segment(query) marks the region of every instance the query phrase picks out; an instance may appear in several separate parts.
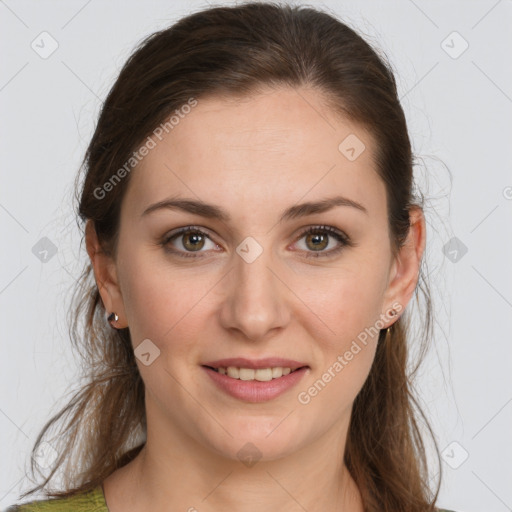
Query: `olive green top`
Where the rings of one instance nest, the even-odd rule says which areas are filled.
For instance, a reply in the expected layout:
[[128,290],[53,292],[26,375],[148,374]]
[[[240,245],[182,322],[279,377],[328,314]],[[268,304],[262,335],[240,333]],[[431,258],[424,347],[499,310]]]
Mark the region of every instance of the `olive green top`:
[[[31,502],[19,505],[13,505],[3,512],[108,512],[108,510],[101,484],[97,487],[90,491],[78,494],[72,497],[66,498],[36,500]],[[454,512],[444,509],[439,509],[439,512]]]
[[106,503],[102,487],[99,484],[95,489],[66,498],[58,498],[38,500],[19,505],[14,505],[8,508],[5,512],[109,512]]

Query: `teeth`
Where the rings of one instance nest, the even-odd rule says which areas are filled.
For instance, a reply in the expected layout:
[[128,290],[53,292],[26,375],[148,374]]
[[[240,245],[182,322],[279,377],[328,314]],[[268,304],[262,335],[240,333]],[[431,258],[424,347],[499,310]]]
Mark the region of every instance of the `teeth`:
[[221,374],[226,375],[232,378],[247,381],[253,380],[262,381],[270,381],[273,379],[285,376],[292,372],[292,368],[276,367],[272,368],[256,369],[232,367],[223,368],[222,366],[216,369]]

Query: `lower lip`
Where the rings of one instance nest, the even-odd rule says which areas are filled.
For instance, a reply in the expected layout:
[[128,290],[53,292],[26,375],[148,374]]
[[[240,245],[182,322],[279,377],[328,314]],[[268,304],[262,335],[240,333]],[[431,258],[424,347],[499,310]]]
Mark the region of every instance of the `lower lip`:
[[207,367],[202,367],[217,386],[228,394],[235,398],[249,402],[257,403],[271,400],[279,396],[297,384],[309,368],[304,367],[279,378],[264,382],[254,380],[250,381],[246,381],[229,377]]

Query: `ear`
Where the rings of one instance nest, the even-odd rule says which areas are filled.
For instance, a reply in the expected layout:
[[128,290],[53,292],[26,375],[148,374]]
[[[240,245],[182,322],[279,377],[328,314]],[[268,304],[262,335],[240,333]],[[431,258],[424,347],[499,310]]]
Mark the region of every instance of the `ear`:
[[103,304],[108,314],[115,312],[119,317],[117,322],[112,322],[112,325],[118,329],[127,327],[124,305],[117,278],[116,265],[114,260],[103,251],[98,240],[93,221],[89,219],[86,224],[85,232],[86,244],[86,248],[94,270],[95,278]]
[[[426,241],[426,229],[423,211],[419,206],[410,207],[409,213],[410,219],[410,227],[408,235],[403,245],[396,256],[393,260],[391,267],[388,285],[385,295],[384,305],[387,312],[394,307],[399,315],[404,311],[412,296],[416,287],[418,281],[421,262],[425,247]],[[398,319],[397,315],[394,320],[386,327],[388,327]]]

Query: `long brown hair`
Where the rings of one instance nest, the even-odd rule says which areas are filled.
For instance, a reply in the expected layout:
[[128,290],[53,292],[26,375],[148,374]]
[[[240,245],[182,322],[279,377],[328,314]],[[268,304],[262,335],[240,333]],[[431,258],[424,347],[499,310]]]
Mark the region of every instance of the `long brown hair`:
[[[146,37],[127,61],[104,103],[82,165],[83,181],[77,176],[78,215],[82,224],[91,219],[104,252],[116,257],[121,205],[130,176],[127,170],[118,181],[112,182],[113,175],[126,164],[148,136],[193,97],[247,95],[258,91],[259,87],[312,87],[320,92],[335,112],[367,128],[377,141],[376,168],[386,187],[390,236],[394,253],[402,246],[410,227],[410,208],[424,206],[413,190],[413,157],[404,113],[398,99],[396,83],[390,64],[360,36],[332,15],[309,7],[252,2],[236,6],[209,8],[187,16],[170,27]],[[132,460],[144,445],[146,429],[144,385],[136,365],[129,329],[113,330],[106,321],[106,313],[89,263],[82,273],[69,311],[71,340],[83,359],[83,382],[67,405],[46,423],[33,446],[33,456],[51,429],[62,422],[56,440],[49,442],[59,453],[44,481],[21,496],[46,488],[47,497],[67,497],[96,487],[115,470]],[[423,318],[422,331],[415,339],[419,357],[415,367],[410,367],[407,339],[409,315],[402,315],[387,335],[382,330],[371,372],[354,403],[345,456],[346,463],[360,490],[366,511],[433,511],[440,484],[434,492],[430,489],[426,453],[421,431],[425,425],[438,454],[434,437],[414,395],[413,378],[427,347],[432,331],[432,304],[423,261],[415,297]],[[50,491],[48,484],[61,468],[66,489]],[[31,458],[32,475],[40,468]],[[111,180],[106,194],[104,185]]]

